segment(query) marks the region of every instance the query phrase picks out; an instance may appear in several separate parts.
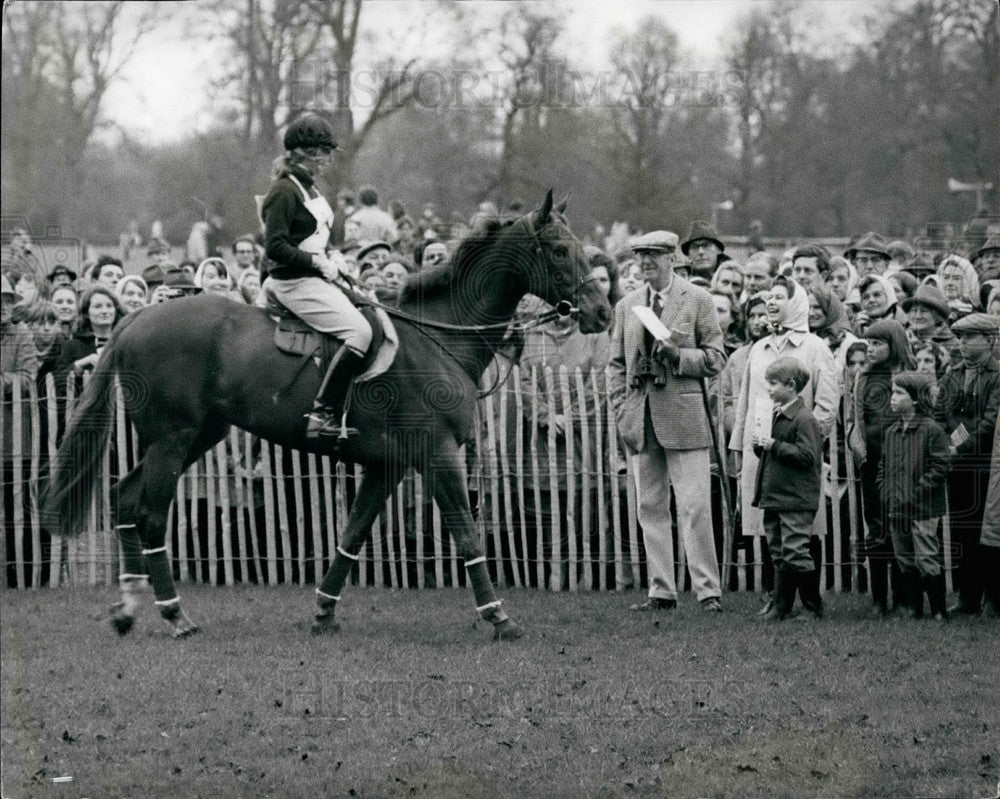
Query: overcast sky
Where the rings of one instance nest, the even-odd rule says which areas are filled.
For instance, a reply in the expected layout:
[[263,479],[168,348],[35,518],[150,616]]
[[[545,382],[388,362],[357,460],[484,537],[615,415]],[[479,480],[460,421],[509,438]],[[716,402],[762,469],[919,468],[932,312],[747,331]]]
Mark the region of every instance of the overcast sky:
[[[226,65],[222,45],[204,40],[190,24],[191,3],[162,3],[160,11],[162,21],[129,62],[122,79],[107,93],[106,116],[110,121],[147,141],[168,142],[209,127],[212,111],[224,98],[212,97],[209,81]],[[557,0],[546,5],[555,8],[567,24],[562,48],[575,64],[598,69],[604,66],[609,38],[616,27],[628,30],[643,16],[659,16],[679,33],[681,44],[696,65],[706,69],[717,63],[725,37],[731,34],[740,16],[763,0]],[[362,13],[362,30],[382,41],[395,33],[398,37],[428,21],[427,10],[437,7],[421,0],[368,0]],[[864,12],[871,9],[871,0],[807,0],[805,12],[823,36],[856,40]],[[430,56],[446,54],[447,43],[444,34],[449,24],[442,14],[442,24],[435,28],[432,15],[425,53]],[[505,3],[470,0],[463,5],[480,21],[502,13]]]

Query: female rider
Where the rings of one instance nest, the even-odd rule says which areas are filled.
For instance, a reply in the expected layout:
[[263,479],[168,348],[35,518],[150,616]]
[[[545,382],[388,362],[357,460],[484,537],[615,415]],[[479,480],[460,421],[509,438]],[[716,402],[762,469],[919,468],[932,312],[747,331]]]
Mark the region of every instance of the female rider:
[[340,425],[345,398],[372,341],[372,331],[368,322],[334,283],[345,263],[339,253],[327,251],[334,214],[327,200],[314,186],[315,178],[327,165],[336,146],[329,124],[316,114],[306,113],[291,123],[284,135],[285,157],[261,205],[261,217],[265,227],[265,249],[270,262],[258,301],[262,308],[275,301],[320,332],[335,336],[343,342],[331,363],[307,420],[307,437],[336,436],[342,439],[358,432]]

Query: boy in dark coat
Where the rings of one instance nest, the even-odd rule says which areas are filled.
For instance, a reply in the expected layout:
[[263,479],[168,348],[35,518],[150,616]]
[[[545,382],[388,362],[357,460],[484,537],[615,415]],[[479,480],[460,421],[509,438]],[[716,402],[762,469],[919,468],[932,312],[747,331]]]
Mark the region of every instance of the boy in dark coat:
[[949,440],[943,429],[932,418],[935,380],[932,375],[914,372],[904,372],[893,376],[890,408],[900,418],[886,430],[880,462],[877,483],[887,509],[895,557],[900,569],[903,590],[909,600],[914,619],[923,616],[923,591],[927,591],[934,619],[947,620],[945,604],[945,581],[939,561],[940,549],[937,534],[938,523],[946,508],[946,480],[950,465]]
[[990,576],[983,573],[983,562],[978,550],[986,504],[994,437],[1000,412],[1000,373],[998,369],[998,342],[1000,338],[1000,320],[987,314],[972,313],[955,322],[951,328],[959,339],[963,364],[947,372],[941,381],[937,399],[936,418],[951,438],[951,471],[948,478],[948,511],[953,545],[956,549],[955,578],[960,601],[948,611],[953,614],[978,615],[981,610],[982,582]]
[[817,420],[804,406],[799,396],[809,380],[809,374],[794,358],[778,357],[765,371],[768,393],[774,405],[771,435],[754,434],[752,441],[754,451],[760,459],[753,505],[764,509],[764,526],[775,571],[775,606],[765,618],[784,619],[790,615],[797,590],[805,608],[818,618],[823,616],[823,605],[819,593],[819,573],[810,554],[809,545],[815,516],[819,508],[823,434]]

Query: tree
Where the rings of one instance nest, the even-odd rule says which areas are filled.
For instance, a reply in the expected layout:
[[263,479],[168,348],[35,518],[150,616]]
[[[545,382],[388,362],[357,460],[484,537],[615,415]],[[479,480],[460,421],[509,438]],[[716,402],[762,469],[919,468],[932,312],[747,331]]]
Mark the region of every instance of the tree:
[[29,2],[6,5],[3,36],[3,106],[10,115],[3,126],[4,180],[4,205],[31,218],[44,217],[44,225],[75,223],[85,204],[80,190],[85,179],[81,166],[88,146],[100,123],[105,96],[155,22],[156,9],[133,10],[120,0],[116,2],[59,5]]
[[278,149],[278,132],[304,109],[327,112],[335,131],[341,151],[328,176],[335,186],[348,180],[356,155],[377,125],[412,102],[416,59],[400,60],[390,57],[370,69],[377,82],[364,97],[367,111],[359,125],[356,118],[356,65],[363,0],[306,0],[296,3],[279,0],[220,0],[206,10],[209,19],[223,20],[222,33],[233,56],[232,68],[217,85],[218,90],[235,87],[236,115],[246,148],[251,155],[246,165],[247,192],[265,179],[267,165]]

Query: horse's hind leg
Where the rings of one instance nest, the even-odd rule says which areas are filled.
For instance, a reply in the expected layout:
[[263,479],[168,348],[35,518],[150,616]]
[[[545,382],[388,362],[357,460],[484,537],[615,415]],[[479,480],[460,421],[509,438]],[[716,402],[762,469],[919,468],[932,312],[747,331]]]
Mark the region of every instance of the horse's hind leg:
[[370,536],[373,522],[385,505],[386,499],[398,482],[392,480],[382,471],[371,469],[365,473],[351,508],[347,526],[338,545],[334,558],[321,584],[317,589],[317,610],[312,627],[313,635],[340,630],[335,618],[335,609],[345,582],[358,558],[358,554]]
[[166,539],[168,510],[175,493],[177,483],[198,434],[196,430],[183,430],[165,436],[149,446],[143,459],[142,484],[142,506],[144,521],[144,542],[146,547],[143,551],[156,602],[162,617],[171,625],[174,637],[185,636],[198,630],[183,611],[175,588],[165,544]]
[[140,595],[148,589],[149,582],[142,554],[143,547],[140,528],[141,520],[140,512],[142,468],[141,462],[115,486],[114,524],[122,546],[123,559],[119,581],[121,600],[111,608],[113,628],[121,635],[127,634],[132,628],[135,616],[140,604]]

